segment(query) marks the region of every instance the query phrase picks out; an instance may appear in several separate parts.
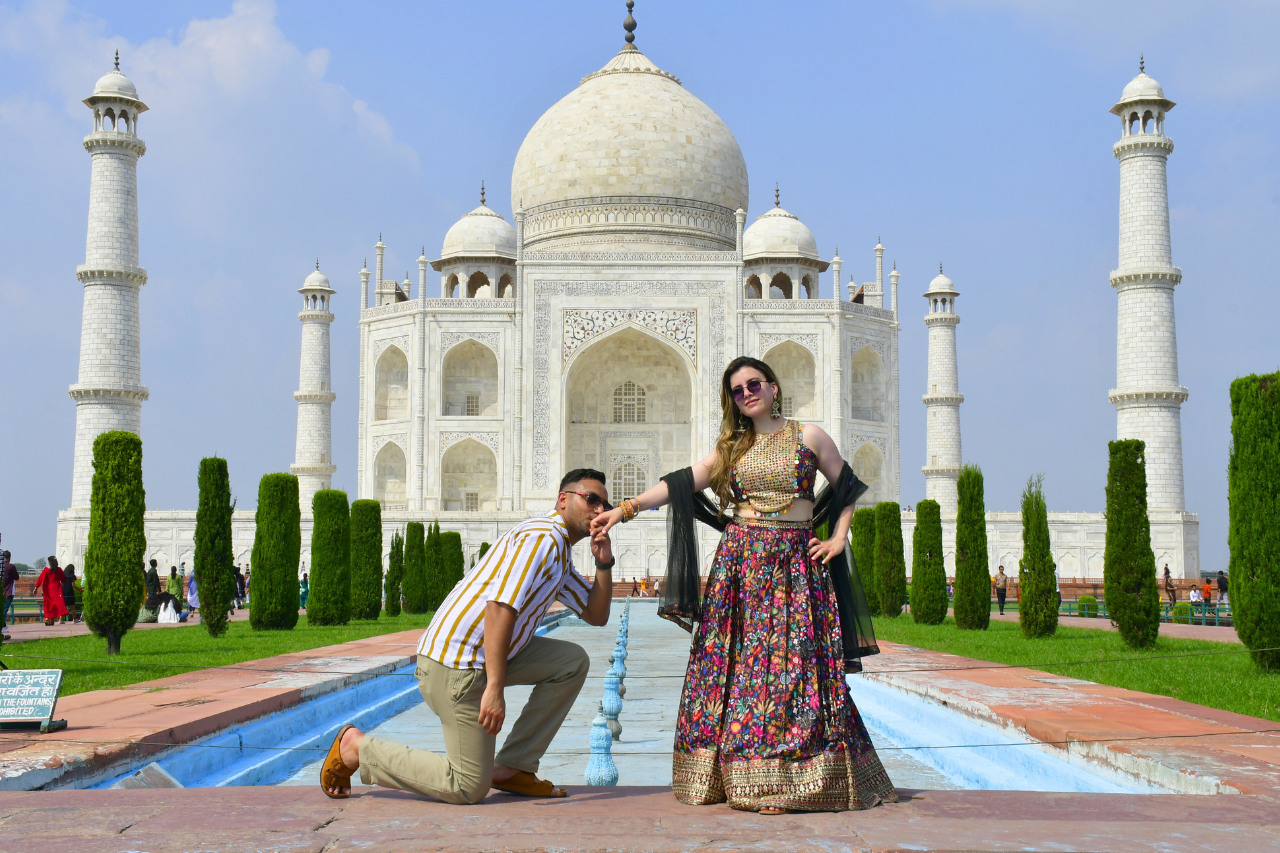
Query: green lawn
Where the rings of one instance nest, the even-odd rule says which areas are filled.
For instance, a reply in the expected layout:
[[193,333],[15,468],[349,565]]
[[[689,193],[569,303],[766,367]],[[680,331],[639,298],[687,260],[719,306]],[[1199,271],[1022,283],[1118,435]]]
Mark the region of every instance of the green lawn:
[[[376,621],[354,621],[346,626],[327,627],[307,626],[305,614],[292,631],[254,631],[248,622],[229,623],[227,633],[215,640],[199,625],[131,631],[122,639],[122,653],[108,662],[105,653],[105,639],[91,635],[2,644],[0,658],[9,668],[59,668],[64,670],[61,695],[123,686],[178,674],[185,671],[172,665],[195,669],[226,665],[407,630],[425,628],[432,614],[414,615],[403,613],[393,618],[383,615]],[[74,659],[78,660],[43,660],[38,657]]]
[[[1127,648],[1115,631],[1060,627],[1053,637],[1033,640],[1024,638],[1017,623],[992,621],[987,631],[959,631],[951,618],[936,626],[918,625],[907,614],[895,619],[879,617],[874,620],[877,638],[995,663],[1020,665],[1100,683],[1174,698],[1280,722],[1280,674],[1260,672],[1247,653],[1219,654],[1200,657],[1165,657],[1198,652],[1234,652],[1244,647],[1217,642],[1161,637],[1153,650],[1139,652]],[[1077,660],[1086,663],[1067,665]]]

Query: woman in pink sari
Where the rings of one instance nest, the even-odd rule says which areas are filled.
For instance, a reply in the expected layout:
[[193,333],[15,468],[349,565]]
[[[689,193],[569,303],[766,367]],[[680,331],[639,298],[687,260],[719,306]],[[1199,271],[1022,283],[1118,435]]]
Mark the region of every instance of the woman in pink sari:
[[38,593],[42,595],[42,603],[44,622],[49,627],[68,613],[63,597],[64,573],[59,565],[56,557],[50,556],[48,560],[48,565],[42,570],[33,587],[33,595]]

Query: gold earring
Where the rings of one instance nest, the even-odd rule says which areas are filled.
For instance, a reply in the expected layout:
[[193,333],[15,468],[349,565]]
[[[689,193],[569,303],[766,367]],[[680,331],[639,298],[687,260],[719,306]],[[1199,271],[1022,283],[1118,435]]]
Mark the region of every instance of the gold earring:
[[772,405],[771,414],[773,418],[778,418],[782,417],[782,409],[779,398],[775,395]]

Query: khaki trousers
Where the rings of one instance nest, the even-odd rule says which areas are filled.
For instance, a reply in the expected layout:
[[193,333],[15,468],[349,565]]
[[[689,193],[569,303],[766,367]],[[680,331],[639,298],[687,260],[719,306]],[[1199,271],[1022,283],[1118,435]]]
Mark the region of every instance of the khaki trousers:
[[483,669],[453,669],[419,655],[416,673],[423,698],[441,720],[446,756],[367,736],[360,746],[361,782],[415,792],[452,804],[472,804],[480,802],[491,787],[494,764],[535,774],[545,751],[563,723],[586,678],[590,661],[583,648],[573,643],[536,636],[507,665],[507,685],[535,685],[529,699],[509,733],[500,753],[495,757],[496,736],[488,734],[478,723],[479,705],[488,680]]

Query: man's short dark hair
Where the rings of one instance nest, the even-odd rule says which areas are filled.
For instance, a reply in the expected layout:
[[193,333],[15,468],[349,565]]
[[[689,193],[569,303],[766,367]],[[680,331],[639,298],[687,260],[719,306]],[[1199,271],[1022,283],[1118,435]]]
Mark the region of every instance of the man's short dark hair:
[[151,568],[156,568],[158,564],[158,561],[154,558],[153,558],[149,560]]
[[578,468],[570,471],[561,479],[558,490],[563,492],[568,485],[586,480],[594,480],[603,484],[607,483],[605,475],[600,471],[588,468]]

